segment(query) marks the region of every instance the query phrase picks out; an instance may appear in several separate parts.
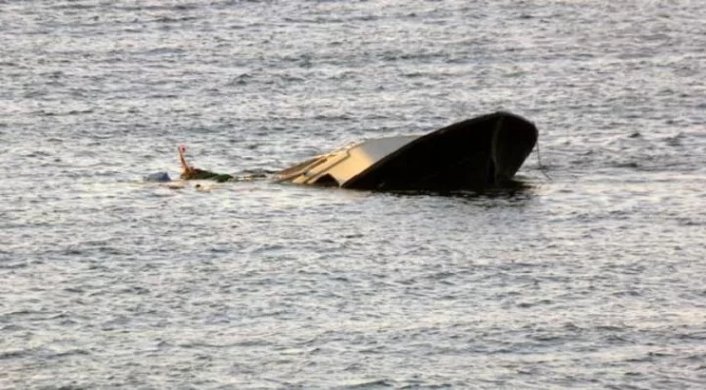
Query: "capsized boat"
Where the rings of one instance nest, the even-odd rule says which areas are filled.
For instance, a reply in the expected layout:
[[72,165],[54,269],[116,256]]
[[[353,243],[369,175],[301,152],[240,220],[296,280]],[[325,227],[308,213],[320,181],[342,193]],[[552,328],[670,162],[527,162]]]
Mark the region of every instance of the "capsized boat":
[[437,191],[480,190],[492,187],[498,187],[510,182],[536,144],[538,132],[534,124],[517,115],[505,112],[497,112],[462,121],[421,136],[398,136],[369,140],[314,157],[278,172],[275,181],[322,186],[333,186],[352,189],[392,191],[405,190]]

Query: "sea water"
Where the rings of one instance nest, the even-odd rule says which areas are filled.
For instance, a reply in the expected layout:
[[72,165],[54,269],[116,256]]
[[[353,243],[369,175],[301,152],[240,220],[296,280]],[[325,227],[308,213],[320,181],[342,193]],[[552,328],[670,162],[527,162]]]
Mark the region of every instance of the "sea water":
[[[92,389],[107,388],[705,388],[706,376],[706,4],[700,1],[503,0],[499,1],[85,1],[0,1],[0,279],[0,388]],[[235,175],[273,171],[353,141],[384,136],[421,134],[463,119],[499,110],[512,111],[536,123],[540,144],[517,175],[525,189],[489,194],[390,194],[282,185],[263,180],[196,186],[143,182],[142,177],[163,170],[178,178],[177,146],[185,143],[190,161],[197,167]]]

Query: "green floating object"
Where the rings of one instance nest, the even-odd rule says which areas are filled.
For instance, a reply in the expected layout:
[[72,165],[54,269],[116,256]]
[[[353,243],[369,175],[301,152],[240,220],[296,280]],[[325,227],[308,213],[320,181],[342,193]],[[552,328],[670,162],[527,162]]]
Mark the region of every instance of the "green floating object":
[[204,170],[198,169],[194,169],[191,173],[186,179],[191,180],[212,180],[220,183],[235,179],[232,175],[226,174],[221,174]]

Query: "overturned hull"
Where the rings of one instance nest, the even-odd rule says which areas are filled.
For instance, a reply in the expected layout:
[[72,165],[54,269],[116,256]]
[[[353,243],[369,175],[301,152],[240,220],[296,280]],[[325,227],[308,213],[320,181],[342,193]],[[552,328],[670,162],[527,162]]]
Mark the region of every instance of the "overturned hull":
[[501,185],[512,179],[534,147],[538,134],[536,127],[530,122],[519,116],[504,112],[497,112],[456,123],[422,136],[401,136],[370,140],[315,157],[279,172],[277,176],[277,181],[303,184],[369,190],[429,190],[434,191],[477,190]]

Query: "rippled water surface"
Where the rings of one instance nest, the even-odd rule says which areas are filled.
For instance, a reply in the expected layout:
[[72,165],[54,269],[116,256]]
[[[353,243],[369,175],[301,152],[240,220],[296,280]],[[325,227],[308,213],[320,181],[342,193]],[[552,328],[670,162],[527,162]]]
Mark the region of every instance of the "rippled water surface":
[[[686,388],[703,389],[706,381],[706,6],[700,1],[508,1],[291,1],[0,1],[0,165],[5,178],[0,195],[0,388]],[[510,192],[451,196],[384,194],[280,185],[263,180],[174,189],[141,180],[144,175],[161,170],[178,176],[177,144],[186,143],[196,166],[232,173],[276,170],[320,152],[360,139],[427,132],[458,120],[501,109],[523,115],[539,126],[541,151],[532,154],[518,175],[528,188]]]

